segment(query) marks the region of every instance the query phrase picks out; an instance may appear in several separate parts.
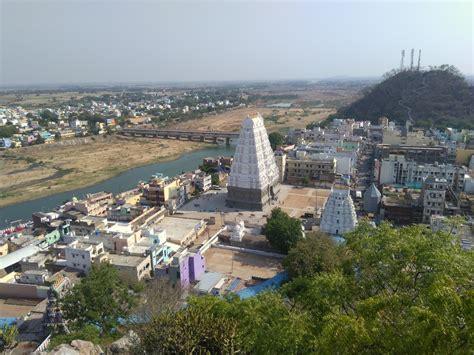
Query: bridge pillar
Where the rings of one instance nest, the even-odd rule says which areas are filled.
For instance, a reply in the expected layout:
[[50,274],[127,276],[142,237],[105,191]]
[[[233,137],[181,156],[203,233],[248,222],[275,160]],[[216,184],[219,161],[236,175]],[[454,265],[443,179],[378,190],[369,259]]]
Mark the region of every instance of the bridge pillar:
[[226,145],[230,145],[230,137],[226,137],[225,139],[226,141]]
[[217,138],[215,135],[213,138],[213,144],[217,144]]

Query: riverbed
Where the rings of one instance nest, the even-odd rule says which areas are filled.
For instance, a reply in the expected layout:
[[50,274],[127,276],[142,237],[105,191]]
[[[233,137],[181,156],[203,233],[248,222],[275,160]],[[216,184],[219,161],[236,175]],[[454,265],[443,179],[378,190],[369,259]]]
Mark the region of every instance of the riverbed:
[[217,146],[198,150],[193,152],[184,154],[179,158],[175,160],[151,164],[128,170],[114,177],[94,185],[70,191],[59,193],[45,197],[0,208],[0,229],[8,227],[12,221],[22,220],[24,223],[31,218],[32,213],[41,211],[47,212],[69,200],[73,197],[82,198],[88,193],[92,193],[103,191],[117,193],[135,188],[140,180],[147,181],[153,174],[160,173],[166,176],[172,177],[184,171],[196,170],[202,162],[202,159],[206,157],[226,156],[233,155],[235,147],[223,146]]

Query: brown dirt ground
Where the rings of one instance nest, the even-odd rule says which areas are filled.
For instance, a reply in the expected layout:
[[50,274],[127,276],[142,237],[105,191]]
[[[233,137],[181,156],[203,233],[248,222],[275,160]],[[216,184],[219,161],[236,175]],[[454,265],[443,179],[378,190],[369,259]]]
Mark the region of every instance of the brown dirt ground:
[[283,271],[281,263],[281,259],[257,255],[213,247],[211,247],[204,255],[206,259],[206,266],[208,270],[223,273],[235,277],[239,277],[245,280],[249,280],[253,276],[264,278],[269,278],[274,276],[279,272]]
[[145,138],[128,138],[116,136],[106,137],[83,138],[16,149],[5,152],[0,155],[0,207],[15,203],[93,184],[111,177],[130,168],[164,160],[171,160],[182,154],[204,146],[203,144],[183,141],[168,141]]

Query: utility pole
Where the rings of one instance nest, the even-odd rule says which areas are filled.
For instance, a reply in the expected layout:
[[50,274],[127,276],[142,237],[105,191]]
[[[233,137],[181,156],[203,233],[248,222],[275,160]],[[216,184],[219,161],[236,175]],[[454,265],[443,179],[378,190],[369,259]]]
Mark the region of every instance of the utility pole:
[[417,71],[421,70],[420,69],[421,59],[421,48],[419,51],[418,62],[417,67]]
[[400,71],[403,71],[404,67],[404,66],[405,50],[402,50],[401,55]]

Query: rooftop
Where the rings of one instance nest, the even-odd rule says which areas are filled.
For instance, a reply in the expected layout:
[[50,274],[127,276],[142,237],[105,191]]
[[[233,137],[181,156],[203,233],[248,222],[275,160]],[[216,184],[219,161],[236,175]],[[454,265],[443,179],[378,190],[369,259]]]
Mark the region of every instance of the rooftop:
[[108,254],[107,256],[110,261],[111,264],[119,266],[137,267],[137,266],[141,264],[146,257],[139,256],[135,256],[119,254]]

